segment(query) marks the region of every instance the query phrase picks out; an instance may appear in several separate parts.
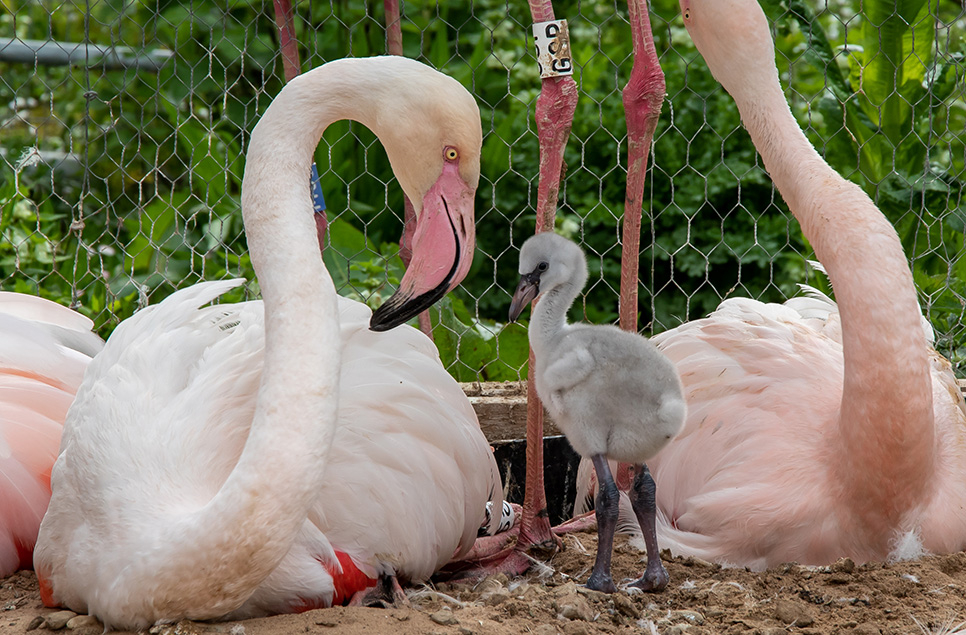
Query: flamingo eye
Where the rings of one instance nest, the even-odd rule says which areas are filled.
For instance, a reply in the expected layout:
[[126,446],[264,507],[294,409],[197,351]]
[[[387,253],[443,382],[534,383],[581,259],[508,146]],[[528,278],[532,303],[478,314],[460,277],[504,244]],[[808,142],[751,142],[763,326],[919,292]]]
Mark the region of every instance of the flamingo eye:
[[685,9],[683,13],[683,19],[686,21],[690,20],[690,13],[689,9]]
[[444,150],[444,155],[447,160],[452,161],[456,160],[459,156],[458,152],[454,147],[449,147]]
[[541,272],[545,272],[548,268],[548,263],[546,262],[540,262],[538,265],[538,270]]

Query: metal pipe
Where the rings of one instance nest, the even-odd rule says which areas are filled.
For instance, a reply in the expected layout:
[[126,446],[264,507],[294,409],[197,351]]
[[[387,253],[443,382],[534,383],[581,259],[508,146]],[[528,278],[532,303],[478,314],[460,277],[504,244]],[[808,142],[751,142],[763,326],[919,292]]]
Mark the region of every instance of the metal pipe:
[[13,38],[0,38],[0,61],[46,66],[83,65],[102,67],[109,70],[130,69],[158,72],[174,54],[167,49],[156,49],[144,54],[127,47],[108,47],[90,44],[49,40],[25,40]]

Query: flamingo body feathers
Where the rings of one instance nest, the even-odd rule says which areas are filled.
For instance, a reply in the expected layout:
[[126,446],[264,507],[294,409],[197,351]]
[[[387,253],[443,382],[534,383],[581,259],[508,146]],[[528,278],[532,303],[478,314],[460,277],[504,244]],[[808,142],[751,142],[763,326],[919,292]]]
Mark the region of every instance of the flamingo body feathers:
[[[138,566],[125,565],[131,553],[151,554],[150,541],[158,539],[140,528],[164,524],[206,505],[229,477],[246,443],[264,362],[263,304],[259,301],[203,306],[242,281],[197,283],[121,323],[92,367],[90,377],[72,411],[73,424],[63,442],[86,450],[82,457],[71,451],[58,465],[58,502],[48,523],[55,543],[61,534],[74,557],[64,562],[65,570],[45,572],[76,583],[78,599],[92,581],[122,589],[133,598],[152,596],[138,582],[163,567],[143,557]],[[492,490],[499,490],[498,472],[473,411],[460,388],[442,366],[432,342],[416,329],[404,325],[387,334],[368,330],[371,311],[361,303],[339,297],[340,332],[343,351],[339,421],[321,490],[292,548],[276,570],[232,616],[239,617],[292,611],[303,600],[330,606],[336,585],[329,570],[340,571],[336,550],[347,554],[367,575],[392,574],[415,580],[425,579],[457,553],[471,548]],[[163,412],[160,426],[125,424],[106,428],[99,417],[109,399],[117,421],[136,421],[140,412]],[[102,506],[86,508],[81,516],[69,501],[82,501],[91,489],[111,494]],[[88,532],[110,534],[113,548],[106,552],[100,542],[82,540]],[[76,607],[69,584],[56,587],[59,601]],[[87,609],[102,614],[110,609],[88,604]],[[135,579],[125,581],[117,572],[127,570]]]
[[688,323],[652,338],[680,371],[688,401],[688,417],[683,432],[651,461],[664,523],[659,532],[673,551],[759,569],[789,561],[820,566],[846,556],[858,561],[966,549],[966,410],[948,363],[932,349],[932,331],[923,319],[909,268],[896,232],[866,194],[832,170],[811,146],[792,116],[779,84],[767,21],[758,3],[751,0],[681,0],[685,25],[712,72],[735,99],[745,125],[777,187],[827,271],[836,295],[836,303],[813,291],[783,304],[767,304],[747,299],[728,299],[709,317]]
[[91,331],[93,324],[88,318],[48,300],[18,293],[0,292],[0,578],[29,565],[36,534],[50,498],[50,470],[57,455],[64,418],[91,357],[104,345]]

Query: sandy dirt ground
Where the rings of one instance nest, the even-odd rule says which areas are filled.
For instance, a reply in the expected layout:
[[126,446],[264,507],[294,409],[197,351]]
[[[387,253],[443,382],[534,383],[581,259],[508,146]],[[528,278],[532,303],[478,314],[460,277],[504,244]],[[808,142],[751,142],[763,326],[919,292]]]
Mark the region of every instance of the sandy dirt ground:
[[[600,594],[583,588],[596,551],[596,533],[584,532],[565,537],[565,550],[553,557],[545,571],[510,580],[500,575],[474,583],[441,583],[409,589],[410,608],[334,608],[239,622],[211,623],[186,622],[150,629],[155,635],[188,635],[196,633],[225,633],[229,635],[342,634],[442,635],[581,634],[601,633],[722,634],[885,634],[950,633],[966,616],[966,553],[927,557],[919,561],[893,564],[874,563],[858,566],[847,560],[822,568],[787,565],[757,573],[664,554],[672,584],[660,594]],[[0,582],[0,634],[44,633],[70,617],[42,607],[33,572],[20,572]],[[614,580],[637,578],[643,570],[642,552],[619,536],[614,561]],[[101,634],[103,626],[84,617],[75,619],[61,632],[73,635]]]

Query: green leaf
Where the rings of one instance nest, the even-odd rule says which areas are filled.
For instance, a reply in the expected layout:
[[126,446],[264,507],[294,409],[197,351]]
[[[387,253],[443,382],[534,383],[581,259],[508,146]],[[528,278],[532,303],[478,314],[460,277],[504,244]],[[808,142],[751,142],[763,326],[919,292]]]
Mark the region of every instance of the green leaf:
[[521,324],[506,324],[498,331],[495,350],[496,358],[483,368],[486,379],[490,381],[516,381],[525,380],[528,372],[529,350],[528,329]]
[[926,92],[930,95],[931,103],[931,109],[933,113],[951,97],[962,79],[961,75],[966,57],[963,53],[952,53],[945,59],[938,59],[934,61],[926,75]]
[[364,234],[349,223],[336,219],[328,224],[326,239],[328,243],[327,247],[323,252],[323,260],[337,290],[341,295],[349,281],[351,260],[363,254],[370,254],[374,251],[368,243]]
[[[935,34],[935,20],[930,13],[930,3],[925,0],[866,0],[863,4],[865,17],[860,32],[860,41],[863,47],[858,68],[858,88],[867,100],[864,105],[865,111],[889,142],[891,152],[902,165],[891,166],[887,161],[876,170],[875,180],[882,179],[893,167],[912,169],[921,164],[925,155],[925,146],[916,136],[910,134],[913,128],[914,111],[929,106],[920,102],[925,92],[924,85],[929,63],[932,59]],[[869,149],[881,156],[881,148]]]
[[440,352],[441,360],[449,372],[459,381],[467,382],[479,380],[481,370],[485,364],[494,358],[494,347],[473,328],[471,316],[462,301],[450,297],[446,297],[431,309],[433,318],[433,338]]
[[126,260],[125,269],[136,274],[142,274],[149,271],[157,272],[167,270],[169,262],[165,254],[174,254],[180,251],[183,256],[186,245],[183,229],[177,226],[177,219],[188,215],[190,191],[182,190],[156,198],[138,214],[124,219],[125,228],[133,237],[124,252],[130,256]]
[[789,12],[795,20],[806,39],[808,45],[805,50],[805,59],[825,70],[826,84],[838,100],[843,103],[849,100],[854,91],[839,67],[834,53],[827,36],[818,19],[804,0],[789,0]]

